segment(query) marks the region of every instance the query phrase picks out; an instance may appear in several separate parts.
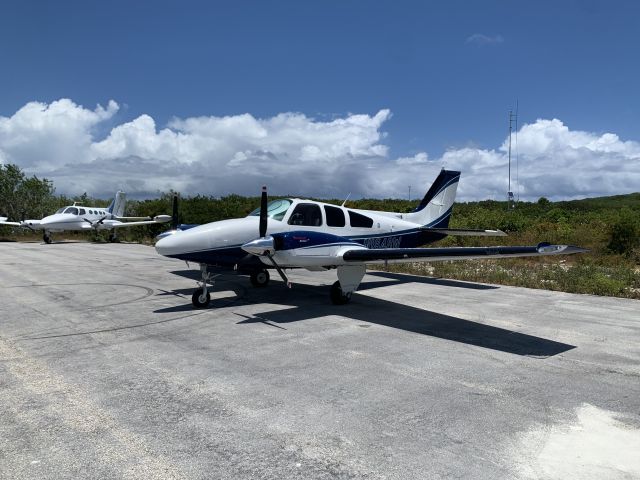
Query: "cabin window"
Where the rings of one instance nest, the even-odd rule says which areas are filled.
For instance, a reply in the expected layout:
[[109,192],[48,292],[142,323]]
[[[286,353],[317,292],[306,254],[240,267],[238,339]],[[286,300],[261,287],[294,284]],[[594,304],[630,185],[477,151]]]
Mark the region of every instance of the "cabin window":
[[289,225],[308,226],[312,226],[314,227],[322,225],[322,216],[320,208],[317,204],[304,203],[300,203],[295,208],[289,220]]
[[351,227],[362,228],[372,228],[373,224],[373,220],[370,218],[358,213],[349,210],[350,223]]
[[[272,219],[280,221],[284,218],[285,215],[292,203],[292,201],[288,199],[279,199],[270,201],[267,205],[267,216]],[[260,208],[257,208],[248,215],[251,216],[260,216]]]
[[86,213],[85,209],[81,208],[79,210],[79,214],[81,215],[85,215]]
[[335,207],[326,205],[324,206],[327,226],[334,227],[344,227],[346,223],[344,213],[342,209]]

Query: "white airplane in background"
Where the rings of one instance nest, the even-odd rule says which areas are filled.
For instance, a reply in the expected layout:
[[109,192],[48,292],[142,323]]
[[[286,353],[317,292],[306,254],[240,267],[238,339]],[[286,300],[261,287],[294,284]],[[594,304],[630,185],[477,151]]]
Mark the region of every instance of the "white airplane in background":
[[[101,207],[87,207],[74,204],[70,206],[60,208],[57,212],[40,220],[25,220],[21,222],[10,222],[4,217],[0,217],[0,225],[6,225],[17,226],[34,230],[43,230],[43,239],[46,244],[51,244],[51,232],[73,231],[104,230],[110,230],[109,241],[113,243],[116,239],[115,229],[149,224],[164,223],[172,220],[170,215],[158,215],[152,219],[148,217],[123,217],[126,201],[126,194],[120,190],[107,208]],[[138,221],[122,221],[124,220],[140,220]]]
[[266,186],[262,190],[261,206],[244,218],[218,221],[175,232],[157,241],[155,248],[160,255],[200,264],[201,281],[191,297],[195,308],[205,308],[211,300],[206,284],[214,284],[208,268],[234,269],[242,273],[249,273],[253,286],[265,286],[269,280],[268,268],[275,268],[286,284],[291,286],[283,270],[287,268],[303,268],[313,271],[336,269],[338,279],[330,289],[330,298],[334,304],[346,304],[359,286],[366,271],[366,264],[378,264],[520,257],[579,253],[588,251],[580,247],[542,243],[532,246],[417,248],[452,235],[505,236],[504,232],[497,230],[479,230],[449,229],[448,225],[461,172],[443,169],[416,209],[409,213],[358,210],[304,199],[281,199],[267,202]]

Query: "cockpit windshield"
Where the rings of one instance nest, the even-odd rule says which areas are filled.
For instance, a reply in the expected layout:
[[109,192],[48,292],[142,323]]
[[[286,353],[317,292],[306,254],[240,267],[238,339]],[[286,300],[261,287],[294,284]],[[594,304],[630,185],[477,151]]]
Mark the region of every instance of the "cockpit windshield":
[[78,209],[75,207],[67,207],[64,213],[69,214],[79,215],[78,214]]
[[63,207],[59,209],[54,213],[58,214],[63,213],[65,209],[65,207]]
[[[267,205],[267,214],[269,218],[280,221],[283,219],[287,211],[291,205],[292,201],[288,199],[279,199],[270,201]],[[249,216],[260,216],[260,208],[258,208],[251,212]]]

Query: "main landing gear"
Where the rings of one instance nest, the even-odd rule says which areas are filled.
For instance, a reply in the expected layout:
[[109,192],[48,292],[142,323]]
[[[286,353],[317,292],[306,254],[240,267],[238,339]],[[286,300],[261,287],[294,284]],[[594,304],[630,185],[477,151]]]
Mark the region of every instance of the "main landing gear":
[[270,273],[265,269],[264,269],[250,273],[250,278],[251,284],[255,287],[266,287],[270,280]]
[[[332,303],[336,305],[343,305],[350,302],[353,292],[357,289],[363,278],[366,270],[364,265],[346,266],[337,267],[338,279],[332,286],[330,290],[330,298]],[[209,285],[213,286],[214,282],[212,274],[208,272],[208,268],[206,264],[200,264],[201,279],[198,283],[198,288],[195,289],[192,295],[192,303],[195,308],[200,309],[206,308],[210,303]],[[255,287],[264,287],[269,283],[270,277],[268,270],[264,269],[253,272],[250,276],[251,282]]]
[[332,303],[336,305],[343,305],[348,303],[351,299],[352,294],[358,287],[362,280],[366,271],[365,265],[349,265],[347,266],[341,266],[337,267],[338,279],[332,286],[330,292],[330,298]]
[[346,304],[350,301],[352,293],[343,293],[341,286],[339,281],[336,281],[332,286],[330,290],[330,296],[331,302],[335,305],[342,305]]
[[49,232],[45,231],[43,234],[43,241],[47,244],[51,244],[52,242],[51,236],[50,236]]
[[205,308],[209,305],[210,301],[210,295],[207,289],[207,283],[213,283],[211,275],[207,270],[207,264],[200,264],[201,278],[201,282],[198,282],[199,287],[193,292],[192,299],[192,303],[195,308],[200,309]]
[[116,234],[115,231],[111,230],[108,236],[108,241],[111,243],[119,242]]

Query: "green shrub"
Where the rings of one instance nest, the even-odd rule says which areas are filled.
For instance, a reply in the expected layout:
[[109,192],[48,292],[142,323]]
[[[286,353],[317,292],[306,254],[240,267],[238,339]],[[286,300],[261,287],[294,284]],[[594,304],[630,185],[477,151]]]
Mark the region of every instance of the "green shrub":
[[636,216],[631,210],[624,208],[621,212],[617,221],[611,225],[610,232],[610,239],[607,247],[611,252],[626,255],[631,255],[634,249],[640,246],[640,228]]

